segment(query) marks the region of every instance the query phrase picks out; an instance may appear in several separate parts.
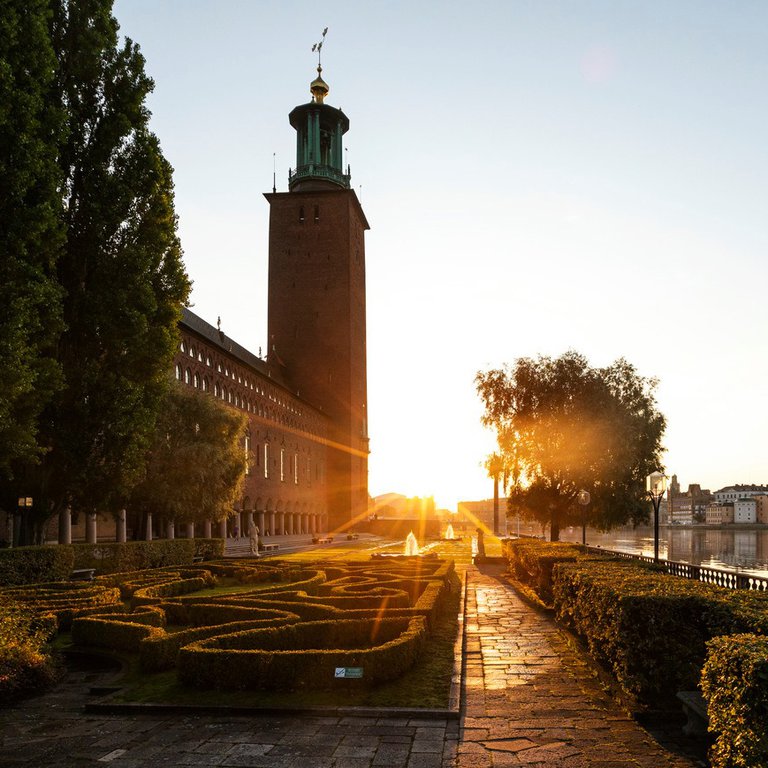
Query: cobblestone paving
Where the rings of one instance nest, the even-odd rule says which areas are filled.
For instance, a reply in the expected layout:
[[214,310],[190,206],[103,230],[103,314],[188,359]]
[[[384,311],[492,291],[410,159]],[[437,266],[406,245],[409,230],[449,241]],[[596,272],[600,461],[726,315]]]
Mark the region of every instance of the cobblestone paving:
[[318,716],[313,717],[125,715],[86,714],[82,711],[91,687],[110,683],[109,674],[102,670],[71,670],[65,683],[53,691],[12,708],[0,708],[0,767],[73,768],[108,765],[114,768],[139,768],[159,766],[206,766],[268,768],[499,768],[503,766],[536,766],[546,768],[690,768],[695,764],[665,751],[610,700],[580,655],[568,645],[555,623],[524,605],[501,577],[501,566],[483,566],[482,573],[472,566],[469,571],[465,695],[466,709],[461,720],[439,719]]
[[582,768],[691,768],[695,763],[662,749],[643,729],[621,711],[609,697],[587,663],[570,646],[554,621],[528,607],[502,579],[500,566],[482,566],[482,572],[472,567],[469,572],[465,692],[466,710],[461,722],[458,755],[452,768],[499,768],[503,766],[526,766]]

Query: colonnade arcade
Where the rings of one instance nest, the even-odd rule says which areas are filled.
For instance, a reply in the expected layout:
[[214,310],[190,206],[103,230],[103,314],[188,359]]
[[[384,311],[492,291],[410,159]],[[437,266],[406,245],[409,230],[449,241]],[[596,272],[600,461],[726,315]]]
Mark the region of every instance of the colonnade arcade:
[[[165,521],[164,530],[158,531],[151,514],[147,514],[145,540],[150,541],[156,538],[217,538],[248,537],[251,524],[257,526],[261,536],[315,535],[327,530],[327,514],[309,509],[307,505],[288,505],[283,510],[281,504],[274,504],[270,501],[262,506],[258,504],[250,510],[244,503],[244,510],[236,510],[227,518],[220,521],[206,521],[202,523],[185,523],[177,525],[174,521]],[[58,544],[72,544],[72,517],[69,509],[60,511],[58,522]],[[110,536],[114,531],[114,541],[127,542],[127,517],[125,509],[116,514],[114,523],[110,520],[108,525]],[[99,539],[99,515],[87,514],[85,520],[85,539],[87,543],[97,543]]]

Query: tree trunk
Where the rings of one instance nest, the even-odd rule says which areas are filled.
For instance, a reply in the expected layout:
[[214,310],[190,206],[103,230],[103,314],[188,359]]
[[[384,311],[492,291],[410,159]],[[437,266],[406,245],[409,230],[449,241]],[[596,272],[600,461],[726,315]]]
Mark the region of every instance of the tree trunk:
[[560,519],[559,510],[555,508],[551,509],[550,528],[550,541],[555,542],[559,541],[560,529]]

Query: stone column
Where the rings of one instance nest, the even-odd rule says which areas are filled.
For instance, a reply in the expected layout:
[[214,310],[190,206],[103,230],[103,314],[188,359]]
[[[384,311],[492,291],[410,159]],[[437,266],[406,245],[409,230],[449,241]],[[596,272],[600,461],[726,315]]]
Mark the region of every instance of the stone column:
[[265,514],[263,510],[257,511],[257,524],[259,528],[261,536],[263,536],[266,530],[265,525]]
[[186,539],[195,539],[195,524],[191,522],[186,524]]
[[203,538],[212,538],[212,524],[210,520],[205,520],[203,527]]
[[118,512],[116,519],[116,541],[119,543],[125,543],[127,539],[127,521],[126,510],[124,508]]
[[175,521],[171,520],[167,522],[166,533],[166,538],[170,540],[175,539]]
[[277,517],[277,528],[280,534],[284,536],[285,530],[285,513],[278,510]]
[[227,519],[225,518],[219,522],[218,527],[219,530],[218,537],[224,539],[226,542],[227,536]]
[[[60,511],[59,515],[58,534],[58,544],[72,544],[71,529],[71,509],[67,507]],[[10,540],[12,541],[12,535]]]
[[90,544],[96,544],[98,539],[97,526],[97,518],[96,513],[88,513],[86,519],[86,542]]
[[285,518],[285,533],[288,535],[292,535],[294,532],[294,523],[295,515],[292,513],[286,513]]
[[302,533],[307,534],[310,532],[309,529],[309,516],[310,515],[306,514],[302,516]]
[[146,522],[145,541],[153,541],[153,532],[152,530],[153,526],[152,513],[146,513]]
[[268,515],[269,521],[269,531],[271,536],[275,536],[276,524],[276,515],[274,511],[270,511]]

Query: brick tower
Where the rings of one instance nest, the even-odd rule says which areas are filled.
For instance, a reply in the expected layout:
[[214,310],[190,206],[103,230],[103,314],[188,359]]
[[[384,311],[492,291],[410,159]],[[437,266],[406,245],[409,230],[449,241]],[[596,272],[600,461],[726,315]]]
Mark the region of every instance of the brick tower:
[[322,410],[329,418],[329,445],[325,470],[329,531],[348,528],[355,519],[368,514],[368,443],[367,418],[365,264],[364,233],[369,227],[355,192],[350,187],[349,167],[344,174],[342,159],[343,137],[350,125],[345,113],[323,102],[329,90],[318,65],[318,76],[311,84],[312,101],[296,107],[288,117],[297,134],[297,168],[289,173],[289,192],[265,194],[270,206],[268,325],[270,364],[293,386],[303,400]]

